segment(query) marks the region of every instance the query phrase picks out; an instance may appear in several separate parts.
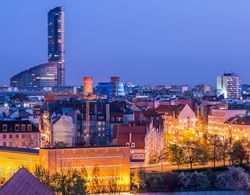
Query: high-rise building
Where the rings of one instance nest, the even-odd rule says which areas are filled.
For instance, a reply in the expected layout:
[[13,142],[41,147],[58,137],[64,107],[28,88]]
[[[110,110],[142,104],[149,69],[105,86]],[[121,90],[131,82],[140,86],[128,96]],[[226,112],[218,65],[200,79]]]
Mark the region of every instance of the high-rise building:
[[58,62],[58,85],[61,86],[65,85],[65,64],[64,58],[65,54],[64,39],[64,8],[63,6],[59,6],[52,9],[48,12],[48,61],[51,62]]
[[16,87],[22,90],[40,90],[45,87],[50,87],[65,86],[65,76],[64,57],[65,53],[64,46],[64,8],[61,6],[53,9],[48,12],[48,62],[28,69],[21,72],[13,76],[10,80],[10,84],[12,87]]
[[236,99],[240,97],[240,78],[238,74],[234,73],[225,73],[221,76],[218,76],[217,79],[217,95],[219,96],[224,95],[224,98],[229,98]]
[[32,68],[23,71],[17,74],[10,79],[10,84],[12,87],[16,87],[21,90],[40,90],[45,87],[52,87],[57,86],[58,81],[57,78],[57,68],[59,64],[58,63],[54,63],[50,62],[52,63],[47,63],[32,67]]

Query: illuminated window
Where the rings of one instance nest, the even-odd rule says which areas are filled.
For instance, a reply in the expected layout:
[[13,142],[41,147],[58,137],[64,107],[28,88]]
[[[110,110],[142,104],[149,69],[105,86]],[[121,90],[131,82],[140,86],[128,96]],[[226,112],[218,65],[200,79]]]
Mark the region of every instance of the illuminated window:
[[7,131],[7,124],[3,124],[3,128],[2,126],[3,131]]
[[26,136],[25,134],[22,134],[22,137],[23,139],[27,137]]
[[12,147],[12,142],[9,142],[9,146]]
[[25,142],[22,142],[22,146],[26,146]]
[[31,134],[28,134],[28,138],[31,139]]
[[32,131],[32,126],[33,125],[29,124],[28,123],[27,128],[28,131]]
[[26,125],[25,124],[21,124],[21,131],[26,131]]
[[15,126],[15,131],[20,131],[20,126],[21,125],[17,124]]

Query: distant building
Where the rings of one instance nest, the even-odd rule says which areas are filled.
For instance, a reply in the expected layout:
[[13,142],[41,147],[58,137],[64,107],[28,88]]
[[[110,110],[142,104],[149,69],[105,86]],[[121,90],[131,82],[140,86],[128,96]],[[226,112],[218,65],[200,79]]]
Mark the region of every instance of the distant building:
[[235,141],[245,139],[250,140],[250,115],[236,115],[236,116],[229,118],[225,123],[226,129],[228,129],[228,137],[229,135],[232,139],[232,141]]
[[54,145],[59,144],[61,143],[66,145],[67,147],[71,147],[75,146],[76,136],[75,126],[71,117],[70,116],[62,115],[53,125],[53,139]]
[[64,39],[64,8],[63,6],[59,6],[50,10],[48,13],[48,61],[51,62],[57,62],[58,64],[58,86],[62,86],[65,85],[65,71],[64,62],[65,64],[64,58],[65,54]]
[[21,90],[40,90],[47,87],[65,86],[65,71],[64,62],[65,64],[64,57],[65,53],[64,44],[64,7],[56,7],[48,12],[48,63],[41,64],[31,68],[23,71],[13,76],[10,80],[10,86],[17,88]]
[[142,161],[142,163],[145,159],[145,150],[144,152],[145,145],[146,125],[122,125],[120,126],[115,126],[114,129],[113,138],[113,142],[118,145],[121,145],[130,147],[130,157],[131,161]]
[[45,87],[51,87],[59,85],[58,80],[58,68],[59,64],[54,62],[52,63],[47,63],[39,65],[23,71],[17,74],[10,79],[10,85],[13,87],[17,87],[18,89],[25,90],[40,90],[44,88]]
[[243,99],[249,99],[250,95],[250,85],[248,84],[245,84],[241,85],[241,90]]
[[83,85],[84,83],[84,95],[89,95],[93,93],[93,78],[91,77],[84,77],[83,83],[84,81]]
[[40,147],[40,135],[39,128],[28,120],[18,120],[12,119],[14,120],[4,120],[0,121],[0,146],[16,147],[25,148],[35,148]]
[[178,126],[179,130],[187,130],[195,127],[197,120],[197,118],[194,112],[187,103],[185,106],[184,104],[180,104],[178,105],[172,105],[168,106],[162,105],[158,107],[155,111],[160,114],[162,115],[166,122],[167,123],[171,124],[173,123]]
[[123,83],[121,82],[119,77],[111,77],[111,81],[109,82],[102,82],[98,83],[97,90],[97,94],[100,95],[106,95],[108,99],[119,96],[121,97],[125,96],[125,88]]
[[236,99],[240,98],[240,78],[238,74],[234,73],[225,73],[221,76],[218,76],[217,79],[217,95],[219,96],[223,95],[225,99],[226,98]]
[[217,106],[213,108],[212,107],[210,113],[208,116],[208,133],[210,134],[214,134],[222,136],[229,136],[229,130],[225,122],[231,118],[236,116],[239,115],[244,115],[246,114],[246,110],[240,109],[228,109],[223,107]]
[[195,88],[196,89],[203,93],[204,94],[208,94],[209,95],[213,94],[213,87],[211,85],[199,84],[201,85],[196,85]]

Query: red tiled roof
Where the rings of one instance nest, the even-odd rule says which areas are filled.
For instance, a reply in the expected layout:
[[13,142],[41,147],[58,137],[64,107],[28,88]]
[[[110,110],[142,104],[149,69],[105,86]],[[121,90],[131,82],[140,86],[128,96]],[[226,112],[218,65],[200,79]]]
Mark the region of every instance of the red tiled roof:
[[11,178],[0,190],[0,195],[54,195],[56,194],[47,187],[47,186],[40,182],[38,178],[37,178],[33,175],[25,168],[20,168],[17,173],[14,174]]
[[117,126],[115,132],[116,132],[117,144],[120,145],[126,145],[126,143],[129,143],[130,135],[131,133],[131,142],[136,144],[134,149],[144,149],[145,145],[145,141],[144,141],[146,133],[146,126]]

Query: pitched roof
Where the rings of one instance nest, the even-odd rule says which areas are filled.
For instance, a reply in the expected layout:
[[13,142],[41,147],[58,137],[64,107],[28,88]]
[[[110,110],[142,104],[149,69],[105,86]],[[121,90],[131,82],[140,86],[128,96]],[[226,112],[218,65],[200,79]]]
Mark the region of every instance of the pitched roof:
[[16,195],[14,194],[23,195],[54,195],[56,194],[47,187],[47,186],[40,182],[38,178],[37,178],[33,175],[25,168],[20,168],[17,173],[14,174],[11,178],[0,190],[0,195],[6,194],[11,195]]
[[39,150],[36,149],[26,148],[10,147],[4,146],[0,146],[0,152],[1,150],[4,151],[13,152],[22,153],[26,153],[30,154],[39,155]]
[[114,135],[117,140],[117,144],[120,145],[126,145],[130,140],[130,135],[131,137],[131,141],[136,144],[134,149],[144,149],[145,145],[145,141],[146,130],[146,126],[141,125],[143,126],[141,126],[115,126],[115,131],[116,135]]
[[181,111],[182,111],[185,106],[184,104],[181,104],[177,105],[161,105],[157,108],[155,109],[157,113],[162,114],[170,115],[171,116],[175,115],[178,116]]

